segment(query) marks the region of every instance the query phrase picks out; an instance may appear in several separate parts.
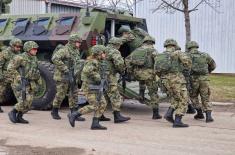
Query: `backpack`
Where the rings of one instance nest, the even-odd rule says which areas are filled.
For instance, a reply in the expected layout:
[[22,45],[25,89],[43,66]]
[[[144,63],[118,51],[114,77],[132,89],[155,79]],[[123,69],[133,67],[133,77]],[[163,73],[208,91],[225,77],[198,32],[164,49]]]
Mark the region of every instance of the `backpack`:
[[153,61],[152,58],[152,50],[141,48],[136,49],[134,52],[131,53],[130,58],[131,65],[136,66],[150,68],[152,68],[153,64],[154,59]]
[[172,60],[170,59],[172,59],[170,54],[168,53],[164,53],[166,52],[158,54],[155,58],[155,61],[154,70],[159,73],[166,72],[168,72],[171,68],[172,64]]
[[192,59],[192,64],[191,73],[194,74],[199,74],[204,75],[209,73],[208,69],[207,56],[206,54],[198,52],[199,53],[190,53],[191,61]]

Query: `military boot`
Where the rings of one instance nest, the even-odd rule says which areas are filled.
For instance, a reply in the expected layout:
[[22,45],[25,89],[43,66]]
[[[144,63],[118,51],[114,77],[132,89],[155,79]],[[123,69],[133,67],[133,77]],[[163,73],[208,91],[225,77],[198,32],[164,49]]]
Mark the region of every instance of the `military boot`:
[[[80,116],[76,118],[76,121],[85,121],[85,118],[84,118]],[[71,113],[75,112],[76,111],[78,110],[75,108],[70,108]]]
[[195,114],[196,112],[196,111],[192,104],[188,104],[187,114]]
[[18,112],[14,107],[13,110],[8,113],[9,118],[12,123],[17,123],[17,116],[16,116]]
[[124,122],[130,120],[130,117],[125,117],[120,114],[120,111],[115,111],[113,112],[114,118],[114,123],[119,123]]
[[157,108],[153,108],[153,114],[152,119],[161,119],[162,117],[159,113],[159,109]]
[[69,120],[70,125],[73,127],[75,127],[75,122],[78,116],[79,117],[82,115],[77,111],[74,112],[70,113],[67,115]]
[[201,108],[197,109],[196,108],[197,113],[194,117],[194,119],[204,119],[204,117],[203,112]]
[[52,118],[56,120],[60,120],[61,118],[58,113],[58,108],[52,108],[51,114]]
[[174,123],[173,112],[174,114],[174,109],[170,107],[169,106],[168,110],[164,116],[165,119],[169,122]]
[[0,113],[3,113],[4,112],[1,107],[0,105]]
[[102,114],[100,118],[99,117],[99,121],[111,121],[111,119],[106,117]]
[[18,112],[17,119],[17,123],[28,124],[30,122],[24,119],[23,118],[23,113],[22,112]]
[[214,120],[211,115],[212,111],[206,111],[206,123],[213,122]]
[[91,127],[92,130],[107,130],[107,128],[99,124],[99,118],[95,117],[93,117],[93,119]]
[[185,124],[181,121],[182,117],[181,115],[176,115],[175,118],[175,122],[174,120],[173,127],[176,128],[180,128],[183,127],[181,128],[185,127],[189,127],[189,125],[187,124]]

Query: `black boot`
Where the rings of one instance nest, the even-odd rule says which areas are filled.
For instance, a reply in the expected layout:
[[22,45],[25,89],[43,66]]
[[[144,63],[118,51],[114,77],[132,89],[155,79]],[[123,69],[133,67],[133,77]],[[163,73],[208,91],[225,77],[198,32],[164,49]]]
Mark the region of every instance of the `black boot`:
[[107,130],[107,128],[99,124],[99,118],[95,117],[93,117],[93,119],[91,127],[92,130]]
[[16,123],[17,123],[17,116],[16,116],[18,112],[14,107],[13,110],[8,113],[9,118],[11,122]]
[[211,115],[211,112],[213,111],[206,111],[206,123],[213,122],[214,120]]
[[130,117],[125,117],[120,114],[120,111],[115,111],[113,112],[114,118],[114,123],[119,123],[124,122],[130,120]]
[[174,111],[174,109],[170,107],[169,108],[167,112],[164,116],[165,119],[169,122],[174,123],[173,115]]
[[58,108],[52,108],[51,114],[52,118],[56,120],[60,120],[61,118],[58,113]]
[[23,119],[23,113],[22,112],[18,112],[17,119],[17,123],[28,124],[29,122],[27,120]]
[[197,113],[194,117],[194,119],[204,119],[204,116],[201,108],[197,109],[196,108]]
[[195,114],[196,112],[196,111],[192,104],[188,104],[187,114]]
[[106,117],[102,114],[100,118],[99,117],[99,121],[111,121],[111,119]]
[[79,117],[82,115],[77,111],[74,112],[70,113],[67,115],[69,120],[70,125],[73,127],[75,127],[75,122],[78,116]]
[[185,127],[189,127],[189,125],[187,124],[185,124],[181,121],[182,117],[181,115],[176,115],[175,118],[175,122],[174,120],[173,127],[176,128],[180,128],[183,127],[181,128]]
[[[76,118],[76,121],[85,121],[85,118],[84,118],[80,116]],[[71,113],[75,112],[76,111],[78,110],[75,108],[70,108]]]
[[3,113],[4,112],[1,107],[0,105],[0,113]]
[[153,114],[152,119],[161,119],[162,117],[159,113],[159,109],[157,108],[153,108]]

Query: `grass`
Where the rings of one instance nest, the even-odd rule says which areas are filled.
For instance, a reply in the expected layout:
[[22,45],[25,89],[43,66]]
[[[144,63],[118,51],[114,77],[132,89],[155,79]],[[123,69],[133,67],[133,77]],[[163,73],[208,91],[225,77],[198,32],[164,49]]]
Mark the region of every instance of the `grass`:
[[215,74],[211,75],[210,74],[210,78],[211,96],[211,101],[224,102],[231,102],[235,103],[235,75],[216,74]]

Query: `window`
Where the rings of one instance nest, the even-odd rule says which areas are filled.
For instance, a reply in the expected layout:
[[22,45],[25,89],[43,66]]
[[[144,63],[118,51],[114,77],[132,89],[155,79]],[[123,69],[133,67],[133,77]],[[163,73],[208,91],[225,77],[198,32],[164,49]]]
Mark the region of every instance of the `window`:
[[21,26],[25,27],[26,26],[28,22],[28,18],[21,18],[17,19],[17,20],[15,24],[16,27]]
[[37,25],[42,26],[47,26],[49,24],[50,18],[48,17],[44,17],[46,18],[40,18],[36,21]]
[[63,17],[65,18],[61,18],[59,23],[60,23],[61,26],[71,26],[73,23],[75,18],[73,17]]
[[0,28],[4,28],[6,26],[7,20],[8,19],[0,19]]

